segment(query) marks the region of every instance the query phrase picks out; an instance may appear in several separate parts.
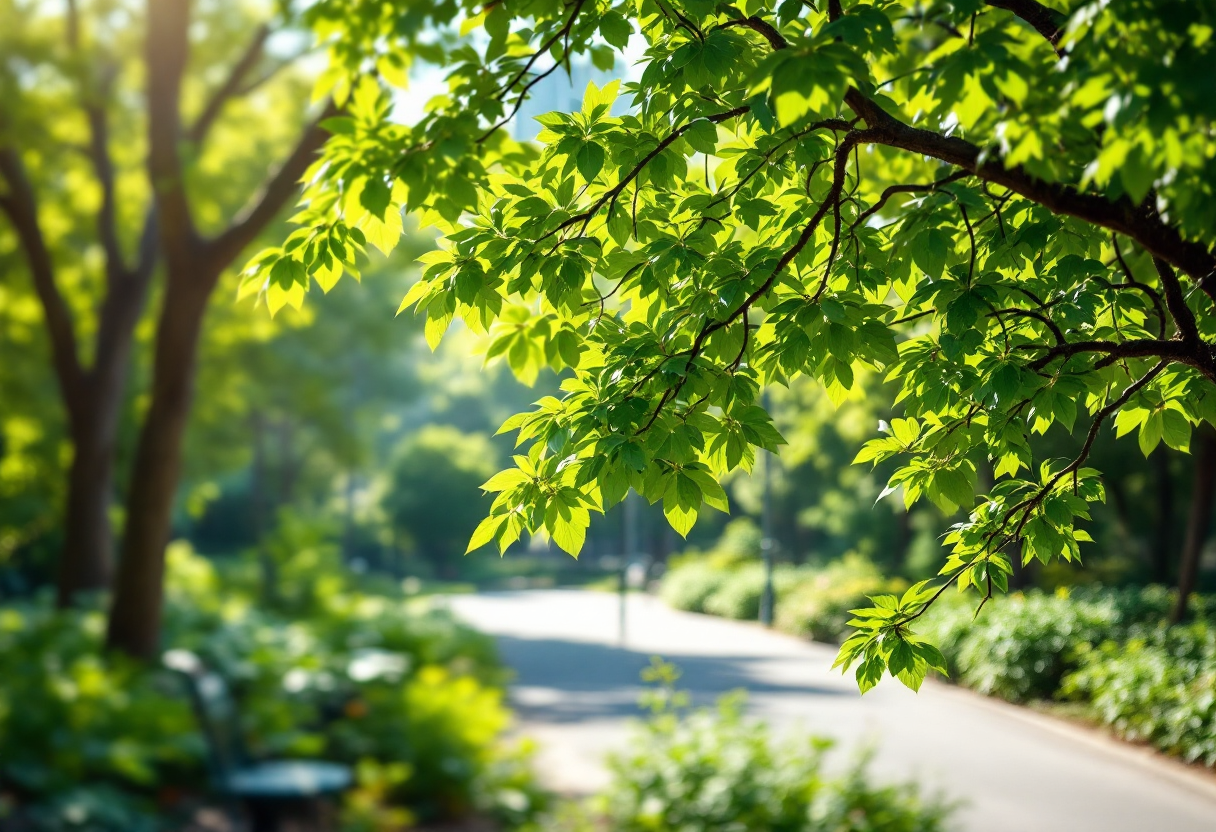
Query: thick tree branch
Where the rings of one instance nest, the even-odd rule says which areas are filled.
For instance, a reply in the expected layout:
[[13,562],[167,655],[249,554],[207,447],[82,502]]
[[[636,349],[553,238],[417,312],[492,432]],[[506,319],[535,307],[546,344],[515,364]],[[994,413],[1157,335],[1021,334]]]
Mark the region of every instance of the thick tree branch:
[[[1089,353],[1099,353],[1114,361],[1122,359],[1156,357],[1189,365],[1210,373],[1211,357],[1211,348],[1205,345],[1192,345],[1180,340],[1143,339],[1131,341],[1077,341],[1059,344],[1048,348],[1040,344],[1028,344],[1016,349],[1038,350],[1045,349],[1045,353],[1034,361],[1030,366],[1033,370],[1041,370],[1054,360]],[[1025,315],[1034,314],[1023,311]]]
[[[1057,213],[1076,217],[1132,238],[1153,254],[1192,277],[1205,293],[1216,303],[1216,280],[1207,279],[1216,273],[1216,256],[1202,243],[1183,239],[1177,230],[1163,223],[1155,213],[1133,204],[1125,198],[1114,201],[1098,195],[1081,193],[1068,186],[1036,179],[1020,167],[1007,168],[998,162],[985,159],[982,163],[980,148],[960,138],[942,135],[903,124],[854,88],[846,94],[845,101],[870,129],[882,135],[871,142],[919,153],[957,166],[989,182],[1003,186]],[[1065,17],[1033,0],[990,0],[989,6],[1010,11],[1041,33],[1054,48],[1060,39]],[[789,44],[780,34],[762,21],[754,22],[749,18],[733,23],[763,33],[773,49],[785,48]],[[838,0],[829,3],[829,17],[834,20],[842,13]]]
[[178,145],[182,137],[180,111],[181,82],[188,54],[190,0],[149,0],[146,52],[149,135],[148,171],[159,214],[159,225],[166,256],[172,262],[187,264],[196,252],[197,237],[186,192]]
[[1162,258],[1154,256],[1153,262],[1160,278],[1166,306],[1184,343],[1195,345],[1202,343],[1194,315],[1186,303],[1185,296],[1175,273]]
[[1067,21],[1066,16],[1033,0],[985,0],[988,6],[1009,11],[1027,23],[1041,35],[1058,51],[1058,45]]
[[[1069,186],[1040,180],[1019,167],[1008,168],[990,157],[981,159],[981,148],[961,138],[943,135],[904,124],[855,89],[850,89],[844,100],[869,126],[867,142],[910,151],[957,166],[984,180],[1004,187],[1059,214],[1075,217],[1132,238],[1151,253],[1197,280],[1216,270],[1216,257],[1201,243],[1183,239],[1177,230],[1161,222],[1160,218],[1125,199],[1111,200],[1099,195],[1082,193]],[[1212,287],[1212,294],[1216,300],[1216,287]]]
[[217,272],[230,264],[299,192],[300,179],[314,161],[329,134],[320,123],[337,113],[338,109],[331,100],[320,114],[306,127],[293,151],[263,185],[249,205],[226,230],[206,244],[208,261]]
[[751,16],[746,18],[730,20],[722,24],[720,28],[741,27],[750,29],[764,36],[774,50],[788,48],[788,42],[772,24],[756,16]]
[[112,283],[124,277],[126,266],[117,231],[115,176],[112,159],[109,148],[109,132],[108,119],[103,100],[86,103],[85,110],[90,129],[89,146],[89,157],[102,194],[102,198],[97,219],[98,235],[106,260],[105,268],[108,281]]
[[9,219],[21,244],[46,321],[52,349],[52,358],[61,392],[72,419],[81,418],[81,383],[83,378],[73,317],[55,281],[54,265],[39,222],[37,199],[19,155],[12,147],[0,146],[0,177],[7,187],[7,192],[0,195],[0,208]]
[[252,38],[239,59],[233,66],[225,80],[211,95],[198,118],[190,128],[186,136],[187,140],[195,144],[202,143],[227,102],[231,99],[244,92],[243,85],[247,77],[257,65],[263,57],[265,44],[271,33],[269,25],[263,23],[256,29]]

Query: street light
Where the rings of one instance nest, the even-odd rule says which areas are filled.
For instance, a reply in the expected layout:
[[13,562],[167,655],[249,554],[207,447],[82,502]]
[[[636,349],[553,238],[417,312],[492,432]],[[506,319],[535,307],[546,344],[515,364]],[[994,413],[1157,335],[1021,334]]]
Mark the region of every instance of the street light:
[[[764,458],[763,470],[762,513],[762,531],[761,548],[765,573],[765,582],[761,598],[759,615],[761,623],[767,627],[771,627],[773,623],[774,607],[774,588],[773,584],[774,552],[775,543],[773,534],[772,485],[772,468],[775,458],[775,454],[769,453]],[[770,408],[769,390],[765,389],[762,394],[762,404],[767,412]]]

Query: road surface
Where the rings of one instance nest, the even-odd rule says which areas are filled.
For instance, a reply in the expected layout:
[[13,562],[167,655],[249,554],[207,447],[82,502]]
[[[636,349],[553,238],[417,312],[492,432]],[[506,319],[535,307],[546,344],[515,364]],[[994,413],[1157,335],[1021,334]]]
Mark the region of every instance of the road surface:
[[892,780],[916,779],[924,787],[962,801],[957,825],[962,832],[1216,832],[1216,779],[1090,731],[943,684],[927,682],[918,695],[889,680],[862,698],[852,680],[830,671],[835,649],[765,631],[756,625],[673,611],[650,596],[631,595],[627,605],[625,642],[620,644],[618,596],[587,591],[541,590],[451,597],[450,604],[458,616],[498,638],[503,659],[518,673],[510,695],[520,717],[519,731],[538,740],[540,776],[550,787],[569,794],[586,794],[605,784],[604,754],[628,742],[628,721],[638,715],[639,674],[654,654],[673,662],[684,672],[680,683],[701,703],[738,687],[749,690],[749,710],[785,734],[794,730],[837,738],[846,760],[852,748],[875,745],[874,774]]

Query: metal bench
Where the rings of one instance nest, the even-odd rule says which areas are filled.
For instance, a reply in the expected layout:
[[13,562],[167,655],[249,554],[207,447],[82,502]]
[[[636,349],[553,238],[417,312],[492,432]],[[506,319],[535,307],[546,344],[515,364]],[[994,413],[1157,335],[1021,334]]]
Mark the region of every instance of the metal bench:
[[222,797],[243,803],[249,813],[253,832],[275,832],[281,818],[321,799],[339,794],[353,784],[352,770],[346,765],[323,761],[303,760],[281,760],[251,761],[248,755],[240,732],[238,711],[226,680],[219,674],[206,668],[196,654],[183,650],[170,650],[164,655],[164,664],[181,675],[185,681],[206,743],[209,771],[213,787]]

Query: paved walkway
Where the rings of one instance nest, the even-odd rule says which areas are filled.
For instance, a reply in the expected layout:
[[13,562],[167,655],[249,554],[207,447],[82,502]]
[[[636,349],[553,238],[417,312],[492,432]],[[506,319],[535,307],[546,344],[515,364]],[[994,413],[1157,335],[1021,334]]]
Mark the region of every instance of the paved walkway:
[[768,632],[755,625],[672,611],[652,597],[633,595],[628,602],[625,644],[619,644],[618,597],[607,593],[558,590],[454,596],[451,607],[473,625],[498,637],[503,658],[518,672],[511,693],[524,732],[540,741],[540,773],[550,787],[572,794],[592,792],[606,781],[603,754],[628,742],[627,720],[638,714],[639,672],[657,654],[682,668],[681,686],[703,702],[732,689],[747,688],[751,711],[785,732],[794,729],[837,738],[844,748],[876,745],[875,773],[887,779],[913,779],[966,803],[957,817],[962,832],[1216,832],[1216,779],[1095,733],[942,684],[927,683],[917,695],[888,680],[863,698],[857,694],[853,681],[829,670],[835,649]]

